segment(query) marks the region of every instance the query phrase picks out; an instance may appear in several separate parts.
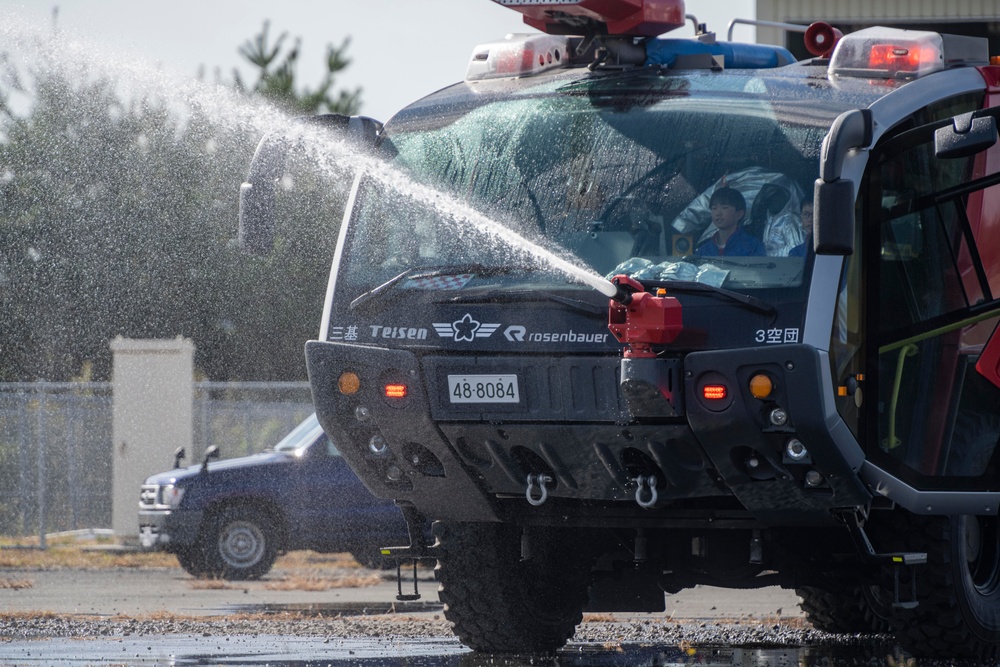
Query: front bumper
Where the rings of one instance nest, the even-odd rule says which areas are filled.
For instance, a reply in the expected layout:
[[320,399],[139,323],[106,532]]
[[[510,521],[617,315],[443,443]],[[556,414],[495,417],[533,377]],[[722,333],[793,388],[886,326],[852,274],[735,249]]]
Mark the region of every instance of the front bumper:
[[142,548],[172,551],[192,545],[196,541],[204,512],[187,510],[140,510],[138,515],[139,523],[139,540]]
[[[620,359],[612,357],[490,357],[430,355],[420,358],[409,351],[313,341],[307,344],[307,359],[317,416],[353,469],[376,496],[411,502],[429,518],[457,521],[511,520],[586,523],[587,517],[611,513],[617,520],[667,526],[676,508],[743,506],[751,517],[767,525],[813,525],[833,522],[832,511],[866,504],[871,497],[856,476],[865,457],[824,396],[829,374],[822,353],[801,345],[696,353],[669,362],[683,386],[683,401],[675,391],[669,417],[632,419],[620,383]],[[449,374],[502,373],[517,375],[523,395],[519,404],[481,407],[451,404],[446,389]],[[729,378],[734,398],[722,409],[692,400],[707,377]],[[756,368],[773,374],[780,391],[771,401],[758,405],[741,388]],[[802,438],[811,453],[806,465],[789,462],[782,455],[790,437]],[[776,428],[760,420],[770,404],[780,402],[791,417],[787,426]],[[344,371],[355,372],[362,381],[358,392],[344,395],[337,386]],[[388,399],[380,392],[386,383],[406,383],[408,391],[404,399]],[[804,483],[807,463],[820,472],[823,484],[811,487]],[[766,465],[767,474],[752,474],[746,462],[755,457]]]

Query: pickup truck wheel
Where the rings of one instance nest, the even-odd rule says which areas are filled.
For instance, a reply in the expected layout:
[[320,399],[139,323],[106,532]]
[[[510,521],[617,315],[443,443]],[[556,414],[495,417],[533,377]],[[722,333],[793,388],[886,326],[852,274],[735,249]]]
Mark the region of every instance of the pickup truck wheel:
[[897,611],[892,618],[893,628],[901,645],[915,655],[930,657],[971,658],[982,664],[993,664],[1000,655],[1000,519],[993,516],[922,517],[900,511],[893,515],[898,544],[907,551],[925,551],[928,557],[928,564],[916,567],[919,605],[915,609]]
[[516,527],[502,524],[447,524],[436,522],[433,529],[440,555],[435,572],[440,585],[439,597],[445,603],[444,612],[462,643],[478,652],[497,653],[549,653],[564,645],[582,619],[582,611],[588,599],[590,561],[579,541],[574,541],[571,534],[553,530],[533,545],[533,557],[521,561],[520,532]]
[[229,580],[247,580],[258,579],[271,569],[279,551],[276,536],[272,526],[274,521],[258,510],[245,508],[227,508],[210,519],[201,538],[201,553],[206,565],[205,574]]
[[196,548],[190,548],[177,551],[175,554],[182,568],[189,574],[196,577],[199,577],[205,574],[207,566],[201,553]]

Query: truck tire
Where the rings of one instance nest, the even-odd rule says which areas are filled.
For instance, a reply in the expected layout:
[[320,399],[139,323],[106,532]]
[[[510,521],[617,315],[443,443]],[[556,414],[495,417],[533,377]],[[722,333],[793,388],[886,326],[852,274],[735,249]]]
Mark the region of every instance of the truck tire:
[[433,528],[439,555],[435,572],[439,583],[439,599],[445,603],[444,613],[462,643],[475,651],[500,654],[551,653],[566,643],[582,619],[582,611],[588,599],[590,560],[570,534],[554,530],[546,532],[546,540],[538,540],[532,558],[522,561],[520,531],[516,527],[502,524],[436,523]]
[[919,605],[913,610],[898,610],[891,621],[899,644],[915,655],[946,658],[972,658],[983,664],[992,664],[1000,655],[1000,519],[994,516],[923,517],[902,512],[894,513],[894,528],[901,544],[909,551],[927,551],[928,564],[916,568]]
[[868,586],[863,587],[859,586],[846,593],[835,593],[812,587],[797,588],[796,592],[802,600],[799,605],[809,621],[816,629],[833,634],[884,633],[891,630],[889,619],[892,610],[887,604],[887,592]]
[[203,557],[199,549],[193,548],[185,548],[174,552],[182,568],[189,574],[195,577],[200,577],[206,574],[206,565]]
[[228,507],[209,518],[203,531],[199,536],[195,560],[200,558],[204,565],[203,575],[231,580],[250,580],[257,579],[269,572],[275,561],[279,551],[273,519],[259,510],[242,507]]

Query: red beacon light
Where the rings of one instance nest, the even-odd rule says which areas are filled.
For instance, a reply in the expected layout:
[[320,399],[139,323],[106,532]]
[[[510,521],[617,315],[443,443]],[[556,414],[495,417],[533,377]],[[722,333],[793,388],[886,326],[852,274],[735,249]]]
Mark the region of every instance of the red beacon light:
[[881,27],[875,27],[849,34],[840,39],[831,57],[828,74],[832,76],[844,76],[877,79],[913,79],[956,66],[983,66],[989,64],[988,44],[985,39],[923,31],[915,31]]
[[479,45],[474,50],[466,74],[466,81],[472,81],[499,78],[531,76],[549,70],[569,65],[568,39],[564,37],[556,37],[548,35],[508,35],[506,40]]
[[683,26],[685,22],[685,4],[683,0],[492,0],[497,3],[523,14],[525,23],[545,33],[556,35],[584,35],[588,27],[603,26],[596,31],[610,35],[654,37]]

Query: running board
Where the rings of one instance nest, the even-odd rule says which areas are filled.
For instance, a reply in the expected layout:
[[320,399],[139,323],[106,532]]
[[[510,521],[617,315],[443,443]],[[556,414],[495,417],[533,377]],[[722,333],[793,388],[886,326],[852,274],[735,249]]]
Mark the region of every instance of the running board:
[[[891,565],[893,574],[893,597],[892,608],[897,609],[912,609],[918,606],[916,583],[916,572],[912,567],[927,564],[927,554],[923,552],[909,552],[877,553],[860,523],[856,514],[845,514],[841,516],[863,560],[880,566]],[[909,600],[901,601],[901,574],[908,571],[909,577]]]
[[[893,608],[906,610],[916,608],[919,604],[916,587],[916,571],[911,568],[917,565],[923,565],[927,563],[927,554],[919,552],[899,552],[901,553],[877,554],[878,558],[891,562],[893,571]],[[901,572],[908,571],[910,582],[910,593],[909,600],[904,602],[900,600],[901,584]]]
[[[395,561],[396,567],[397,589],[396,601],[413,601],[422,599],[418,589],[417,564],[419,560],[433,560],[437,558],[433,546],[425,544],[423,528],[427,521],[416,509],[411,503],[397,503],[407,525],[410,544],[406,546],[388,547],[381,547],[380,552],[384,558]],[[410,561],[412,565],[412,575],[413,593],[403,593],[402,580],[402,567],[405,561]]]

